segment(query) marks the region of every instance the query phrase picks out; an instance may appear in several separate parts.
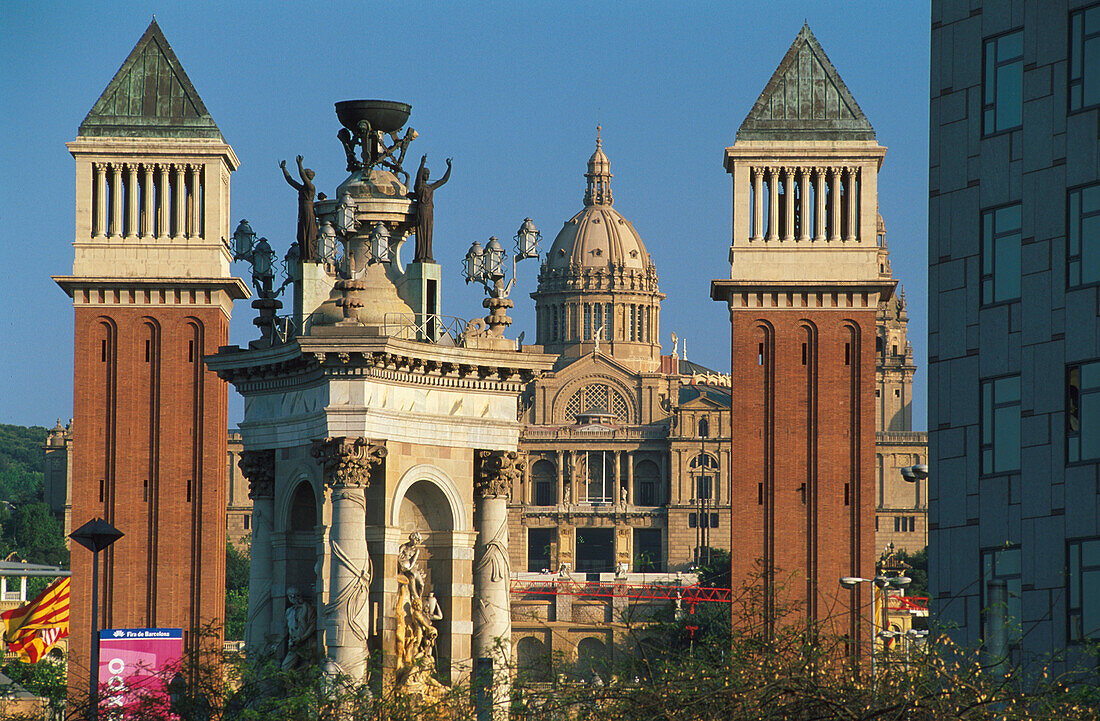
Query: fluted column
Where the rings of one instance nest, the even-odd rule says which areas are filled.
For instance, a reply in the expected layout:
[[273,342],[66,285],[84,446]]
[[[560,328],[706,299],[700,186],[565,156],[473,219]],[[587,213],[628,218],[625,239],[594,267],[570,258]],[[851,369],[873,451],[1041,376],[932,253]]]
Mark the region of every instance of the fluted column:
[[100,238],[105,237],[107,228],[107,186],[106,175],[107,167],[105,163],[94,163],[95,173],[95,217],[93,233],[95,237]]
[[824,241],[826,236],[826,205],[825,201],[826,195],[826,181],[825,174],[826,170],[823,166],[814,168],[815,180],[815,203],[814,226],[814,241]]
[[186,188],[185,187],[185,166],[181,164],[174,165],[175,175],[174,201],[175,211],[175,227],[171,236],[176,239],[185,237],[186,232],[185,209]]
[[809,168],[801,168],[799,172],[800,174],[800,205],[799,210],[800,224],[798,240],[803,241],[809,240],[810,217],[809,196]]
[[834,167],[830,169],[830,176],[831,190],[829,208],[829,241],[836,241],[840,239],[840,204],[842,185],[841,168]]
[[475,684],[485,692],[475,694],[479,702],[478,718],[482,718],[507,719],[511,685],[510,662],[511,657],[510,570],[508,551],[508,527],[507,504],[512,484],[518,480],[525,465],[525,459],[515,452],[478,450],[475,455],[475,521],[478,534],[474,559],[475,607],[472,645],[475,671]]
[[125,234],[128,238],[138,236],[139,201],[138,184],[138,171],[136,163],[129,163],[126,165],[127,175],[127,181],[125,185],[127,197],[126,208],[126,221]]
[[[613,476],[614,490],[614,495],[613,502],[617,504],[623,499],[622,493],[621,474],[621,451],[613,451],[614,461],[614,472]],[[624,505],[629,504],[629,488]]]
[[771,168],[768,170],[769,176],[769,219],[766,240],[773,241],[777,239],[778,235],[778,190],[779,172],[777,168]]
[[557,487],[556,491],[557,497],[557,502],[559,505],[563,503],[564,485],[564,471],[563,467],[564,459],[564,455],[563,451],[559,450],[557,452],[557,462],[556,466],[557,478]]
[[188,237],[201,237],[200,220],[201,211],[199,190],[200,186],[200,165],[196,164],[190,164],[190,192],[188,196]]
[[856,194],[857,169],[853,167],[846,168],[847,184],[846,200],[847,230],[845,234],[845,241],[851,241],[856,239],[856,209],[858,205],[858,200]]
[[632,453],[627,453],[627,484],[629,496],[629,501],[633,504],[636,500],[633,495],[634,491],[634,459]]
[[795,215],[794,168],[786,167],[783,170],[784,196],[785,200],[784,207],[784,225],[782,237],[783,241],[792,241],[794,238],[794,219]]
[[763,168],[759,167],[751,168],[753,188],[753,213],[751,235],[751,240],[761,240],[763,236],[763,220],[762,216],[763,210]]
[[154,221],[155,215],[155,208],[154,204],[155,196],[155,192],[153,178],[153,165],[148,163],[143,166],[144,176],[144,196],[143,201],[144,221],[140,229],[139,234],[146,237],[155,235]]
[[238,466],[249,483],[249,496],[252,501],[251,524],[251,540],[248,607],[245,637],[246,646],[249,654],[261,655],[265,650],[270,636],[277,636],[278,630],[272,628],[271,588],[272,584],[272,554],[271,537],[273,529],[273,500],[275,476],[275,451],[271,449],[259,450],[246,450],[241,453]]
[[170,195],[169,165],[164,163],[158,163],[159,177],[159,196],[157,199],[157,208],[155,228],[155,233],[156,237],[167,237],[169,234],[170,212],[169,206],[171,194]]
[[122,210],[123,206],[122,199],[122,166],[118,163],[112,163],[112,170],[111,193],[111,214],[110,221],[109,236],[114,237],[122,236]]
[[348,676],[354,682],[364,681],[368,654],[367,638],[369,627],[368,595],[371,579],[371,570],[365,534],[366,527],[365,490],[369,486],[371,467],[380,466],[386,454],[385,446],[362,438],[337,437],[315,442],[311,452],[322,466],[324,483],[330,488],[331,508],[331,527],[329,537],[329,554],[328,604],[324,611],[327,658],[326,668]]

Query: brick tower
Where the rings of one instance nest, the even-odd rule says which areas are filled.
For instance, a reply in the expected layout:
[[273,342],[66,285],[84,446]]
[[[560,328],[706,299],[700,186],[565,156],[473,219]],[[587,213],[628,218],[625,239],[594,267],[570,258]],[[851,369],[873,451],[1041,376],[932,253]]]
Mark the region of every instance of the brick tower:
[[[227,343],[232,300],[249,296],[243,282],[230,276],[229,227],[230,174],[239,165],[154,20],[80,126],[77,139],[67,145],[76,162],[75,255],[72,275],[54,278],[75,303],[74,440],[77,451],[73,466],[72,523],[75,528],[100,515],[126,534],[101,556],[99,627],[181,627],[189,644],[203,624],[224,619],[224,591],[227,392],[225,383],[204,367],[203,358]],[[73,543],[73,591],[70,688],[86,688],[89,657],[91,554]]]
[[894,281],[878,267],[876,176],[885,154],[872,128],[810,30],[805,24],[725,152],[725,166],[733,180],[733,228],[730,277],[712,282],[712,298],[728,303],[731,322],[732,417],[736,428],[732,440],[732,518],[733,584],[749,579],[758,560],[780,590],[775,599],[797,603],[806,621],[827,622],[832,631],[867,641],[871,606],[869,583],[848,591],[838,584],[842,576],[874,576],[875,327],[878,302],[892,292]]

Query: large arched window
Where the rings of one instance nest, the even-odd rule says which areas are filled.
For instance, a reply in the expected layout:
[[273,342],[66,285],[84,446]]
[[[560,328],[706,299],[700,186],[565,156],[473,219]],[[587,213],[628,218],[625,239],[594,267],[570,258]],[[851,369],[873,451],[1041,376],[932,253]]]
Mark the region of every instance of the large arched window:
[[659,502],[659,489],[660,473],[656,464],[650,460],[642,460],[634,468],[634,504],[638,506],[656,506]]
[[304,480],[295,488],[290,505],[288,517],[288,531],[312,531],[317,523],[317,517],[316,500],[312,485],[309,481]]
[[715,500],[715,487],[719,469],[718,459],[711,455],[704,452],[695,456],[690,462],[691,474],[694,480],[693,498],[697,500]]
[[542,459],[537,461],[532,465],[531,476],[533,488],[533,496],[532,501],[534,505],[545,506],[551,506],[557,504],[556,483],[556,466],[548,460]]
[[517,652],[518,672],[520,676],[534,682],[546,682],[551,680],[551,657],[543,641],[534,637],[525,637],[520,639],[517,645]]
[[588,637],[580,640],[577,647],[578,658],[577,663],[577,672],[583,679],[590,680],[597,676],[604,678],[607,673],[607,648],[604,642],[596,638]]
[[608,385],[601,383],[592,383],[576,391],[566,402],[565,411],[566,420],[575,423],[578,415],[592,413],[600,413],[611,414],[619,421],[625,423],[630,422],[630,406],[622,394]]
[[582,461],[582,476],[584,483],[582,490],[584,496],[580,501],[591,504],[608,504],[616,502],[615,473],[615,454],[607,451],[585,451]]

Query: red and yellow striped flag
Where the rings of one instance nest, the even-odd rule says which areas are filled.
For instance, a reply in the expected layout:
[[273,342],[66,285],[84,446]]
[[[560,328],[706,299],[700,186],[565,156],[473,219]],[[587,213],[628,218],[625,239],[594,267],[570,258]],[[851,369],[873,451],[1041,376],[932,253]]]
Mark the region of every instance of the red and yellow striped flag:
[[54,582],[33,600],[27,604],[0,614],[5,626],[4,639],[9,651],[18,653],[20,661],[36,664],[61,639],[69,635],[70,578],[63,577]]

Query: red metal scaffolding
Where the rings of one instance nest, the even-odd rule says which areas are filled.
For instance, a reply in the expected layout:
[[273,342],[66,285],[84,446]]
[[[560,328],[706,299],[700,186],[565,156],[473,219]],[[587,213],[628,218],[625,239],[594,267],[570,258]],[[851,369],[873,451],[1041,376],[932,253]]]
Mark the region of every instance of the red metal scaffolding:
[[696,585],[679,585],[663,583],[641,584],[595,581],[577,581],[570,579],[549,578],[547,579],[512,579],[510,589],[513,594],[567,595],[609,598],[623,598],[633,601],[658,601],[662,600],[679,601],[690,606],[692,613],[696,604],[705,602],[732,603],[732,590],[728,588],[709,588]]

